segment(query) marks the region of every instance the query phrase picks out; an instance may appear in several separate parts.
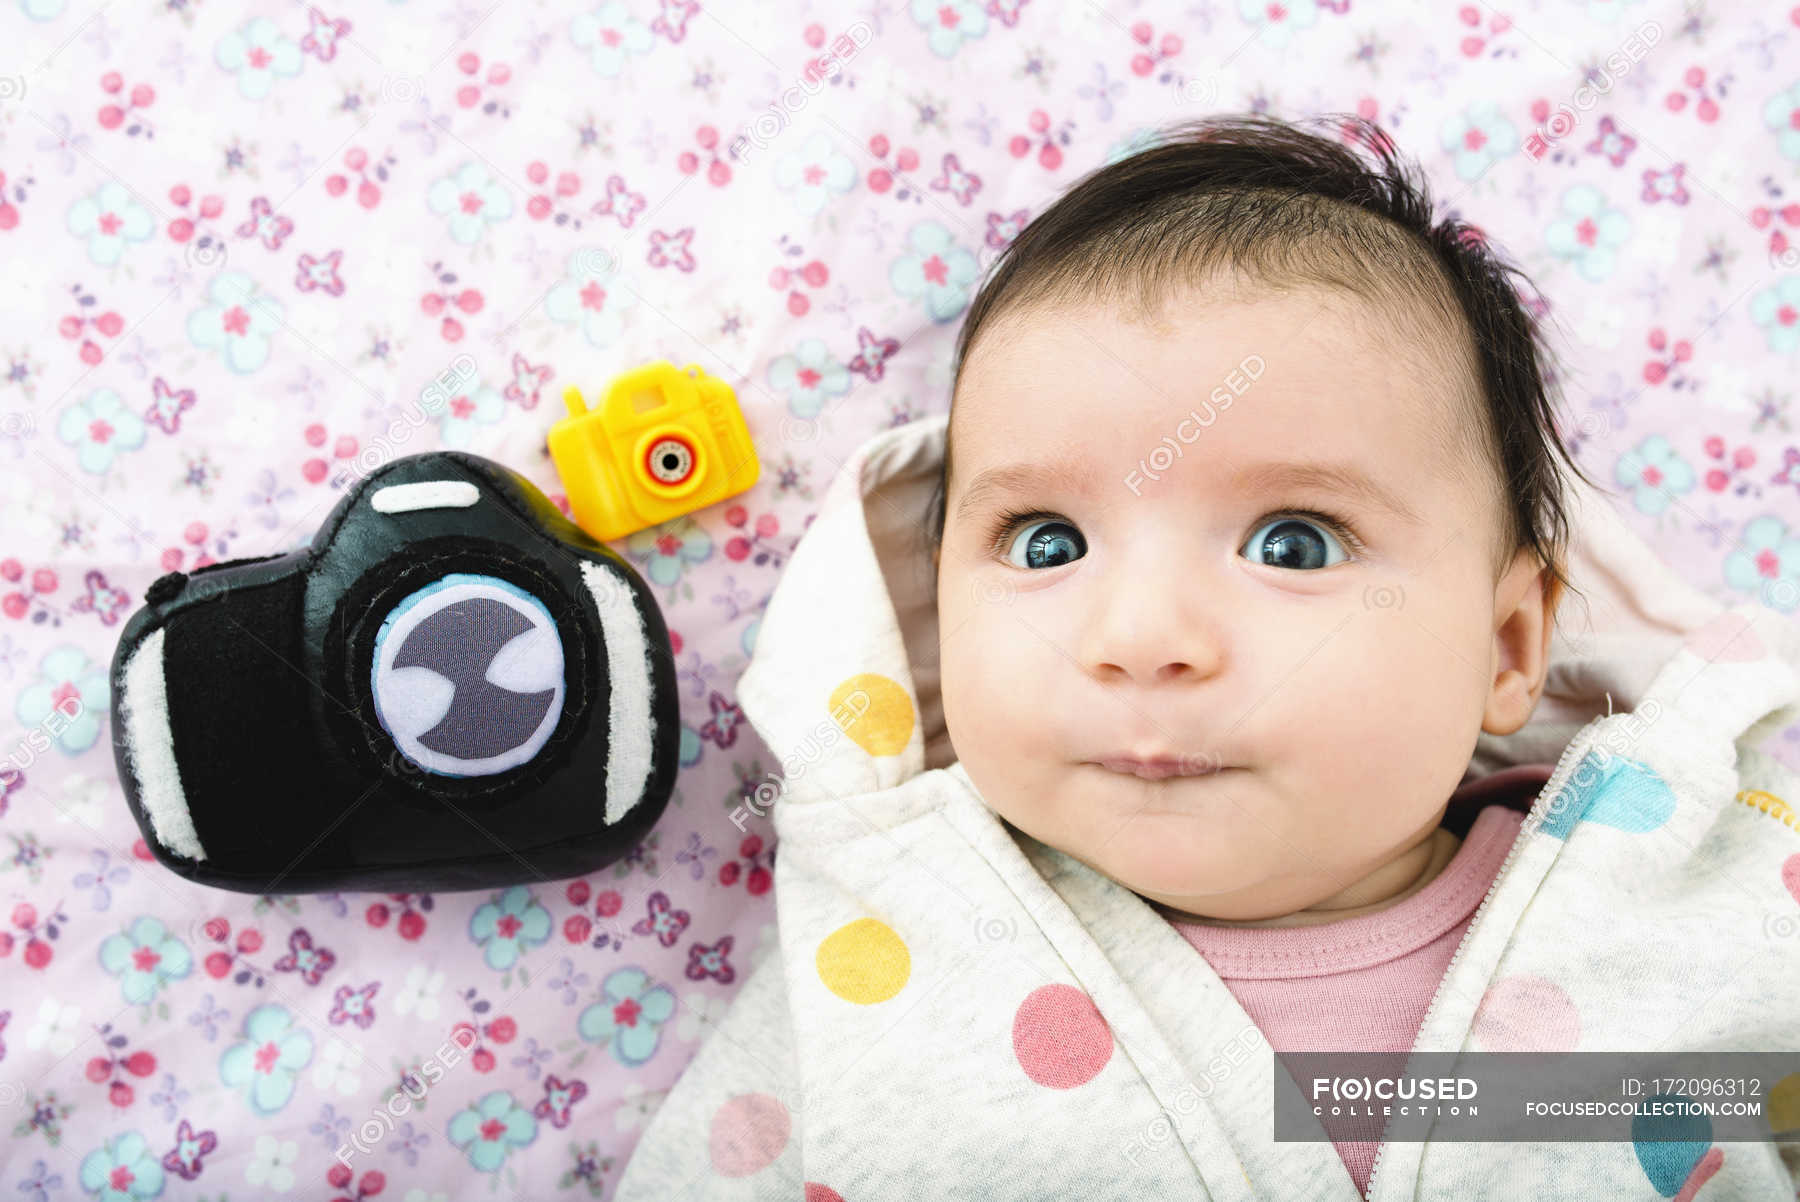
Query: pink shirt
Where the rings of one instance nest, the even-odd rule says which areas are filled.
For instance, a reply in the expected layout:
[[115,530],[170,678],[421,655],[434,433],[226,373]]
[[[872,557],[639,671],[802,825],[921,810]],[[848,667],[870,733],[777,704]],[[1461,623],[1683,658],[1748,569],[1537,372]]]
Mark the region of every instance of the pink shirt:
[[[1454,830],[1467,821],[1471,806],[1479,809],[1460,846],[1440,873],[1417,892],[1383,911],[1306,927],[1268,928],[1227,927],[1171,920],[1172,925],[1202,954],[1277,1052],[1344,1051],[1410,1051],[1431,1000],[1467,928],[1518,835],[1524,814],[1552,772],[1552,764],[1531,764],[1507,769],[1462,786],[1452,797],[1444,822]],[[1334,1144],[1360,1191],[1365,1192],[1379,1141],[1347,1141]]]

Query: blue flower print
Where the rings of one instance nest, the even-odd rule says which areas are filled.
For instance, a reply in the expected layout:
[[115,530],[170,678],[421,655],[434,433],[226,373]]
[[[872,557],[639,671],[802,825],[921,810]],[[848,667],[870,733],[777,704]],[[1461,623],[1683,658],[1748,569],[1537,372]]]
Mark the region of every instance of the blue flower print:
[[792,152],[782,155],[777,161],[774,173],[775,184],[785,192],[793,192],[796,210],[807,216],[816,215],[834,194],[847,194],[853,187],[858,176],[853,160],[836,150],[828,134],[815,132]]
[[1800,164],[1800,80],[1797,80],[1786,89],[1772,96],[1763,106],[1762,115],[1765,126],[1776,135],[1778,149],[1783,156]]
[[21,691],[14,712],[20,722],[30,728],[39,728],[67,754],[79,754],[93,745],[99,734],[100,716],[110,710],[110,685],[107,667],[93,663],[85,651],[69,644],[49,652],[40,663],[39,679]]
[[470,245],[479,240],[487,225],[507,219],[512,215],[513,201],[510,191],[503,183],[495,179],[486,166],[474,159],[465,162],[453,172],[436,180],[427,194],[427,202],[432,212],[448,217],[448,227],[451,238],[459,244]]
[[1286,47],[1295,31],[1313,26],[1320,16],[1316,0],[1289,0],[1285,3],[1271,4],[1264,0],[1237,0],[1240,17],[1258,30],[1258,35],[1267,47],[1278,50]]
[[850,373],[845,365],[837,361],[824,340],[813,338],[800,342],[793,353],[778,356],[769,364],[767,377],[771,387],[785,394],[790,411],[798,417],[809,419],[817,415],[828,398],[846,394],[850,387]]
[[1765,515],[1748,522],[1743,533],[1743,548],[1732,553],[1724,561],[1724,576],[1733,588],[1746,592],[1757,591],[1766,603],[1784,613],[1792,613],[1800,603],[1800,532],[1791,531],[1782,519],[1774,515]]
[[225,366],[238,373],[250,373],[263,366],[269,355],[271,336],[282,323],[283,307],[274,297],[260,292],[252,278],[243,272],[225,271],[215,277],[209,288],[210,304],[197,309],[189,316],[186,327],[189,340],[200,349],[219,351]]
[[1591,185],[1581,184],[1564,191],[1561,205],[1562,216],[1547,228],[1546,237],[1549,248],[1556,257],[1572,261],[1581,275],[1591,282],[1601,282],[1611,274],[1617,260],[1616,249],[1625,242],[1630,232],[1630,222],[1623,212],[1609,207],[1600,191]]
[[651,986],[648,975],[638,967],[615,969],[602,984],[602,999],[584,1009],[578,1021],[578,1031],[583,1039],[595,1043],[608,1043],[612,1055],[623,1065],[634,1068],[646,1062],[654,1055],[660,1040],[660,1027],[674,1014],[675,998],[671,991],[662,985]]
[[420,408],[429,415],[440,419],[440,435],[445,446],[453,448],[465,448],[473,442],[479,427],[500,423],[505,411],[504,398],[496,389],[482,382],[474,388],[454,396],[446,396],[441,389],[427,389],[420,399]]
[[87,253],[92,261],[101,266],[112,266],[120,260],[128,243],[147,241],[154,232],[154,221],[149,211],[137,203],[129,190],[116,181],[107,181],[91,194],[75,201],[68,210],[67,227],[70,233],[87,240]]
[[476,909],[471,917],[469,931],[471,938],[485,948],[484,957],[489,967],[498,970],[511,969],[525,949],[545,943],[550,933],[551,919],[547,910],[535,900],[527,886],[512,887]]
[[303,55],[297,43],[283,36],[274,22],[265,17],[256,17],[243,26],[224,35],[215,46],[214,60],[222,69],[236,73],[239,93],[249,100],[260,100],[269,94],[276,77],[292,78],[301,71]]
[[163,984],[186,977],[192,969],[192,957],[186,945],[169,933],[161,920],[153,916],[142,916],[133,923],[127,933],[115,933],[101,942],[98,961],[106,972],[121,979],[123,996],[128,1003],[143,1005],[152,1001]]
[[1657,434],[1648,437],[1620,457],[1615,470],[1615,478],[1620,485],[1633,489],[1635,506],[1643,513],[1654,516],[1662,514],[1672,502],[1672,495],[1691,491],[1695,485],[1695,475],[1690,465],[1676,452],[1663,435]]
[[912,227],[908,240],[911,252],[898,258],[889,267],[889,282],[896,291],[909,299],[921,301],[933,321],[946,322],[961,312],[967,303],[970,287],[980,273],[980,266],[974,254],[955,243],[951,234],[941,223],[926,221]]
[[1482,101],[1468,106],[1462,113],[1450,115],[1440,129],[1440,143],[1452,156],[1457,175],[1463,180],[1472,181],[1482,176],[1495,162],[1512,154],[1519,146],[1518,130],[1493,101]]
[[1772,287],[1762,290],[1753,298],[1749,313],[1758,326],[1764,326],[1767,344],[1773,352],[1787,354],[1800,348],[1800,274],[1789,274],[1784,276]]
[[142,448],[146,437],[146,426],[140,415],[128,409],[113,389],[103,388],[94,391],[84,400],[65,409],[59,419],[57,433],[61,441],[78,449],[78,462],[87,472],[99,474],[107,473],[118,453]]
[[545,311],[552,320],[565,325],[579,324],[582,334],[591,345],[603,349],[617,343],[622,336],[624,311],[637,302],[636,293],[626,278],[619,275],[617,263],[610,253],[600,248],[588,248],[571,254],[563,280],[551,288],[545,299]]
[[710,557],[713,547],[711,536],[688,516],[683,516],[657,526],[631,534],[626,541],[629,556],[646,560],[646,572],[655,583],[665,586],[672,586],[682,577],[684,562],[698,563]]
[[82,1160],[79,1173],[81,1187],[100,1202],[137,1202],[158,1197],[163,1191],[164,1171],[158,1157],[152,1153],[146,1139],[135,1130],[109,1138],[102,1147],[91,1152]]
[[943,58],[953,57],[964,42],[985,36],[988,29],[987,5],[980,0],[911,0],[910,13],[914,21],[926,31],[928,44],[933,52]]
[[253,1009],[245,1018],[242,1029],[244,1039],[227,1049],[220,1058],[220,1078],[225,1085],[243,1090],[252,1111],[259,1116],[270,1116],[281,1110],[293,1095],[298,1072],[312,1060],[314,1042],[312,1036],[297,1024],[292,1014],[283,1005],[267,1003]]
[[496,1090],[485,1095],[477,1102],[454,1115],[447,1126],[447,1135],[451,1144],[465,1150],[471,1165],[483,1172],[496,1172],[504,1163],[512,1148],[531,1144],[537,1133],[537,1123],[529,1109],[519,1105],[506,1090]]
[[580,15],[571,23],[570,34],[574,46],[590,50],[590,60],[595,71],[603,77],[613,78],[621,74],[630,55],[649,53],[653,40],[650,28],[634,17],[623,0],[610,0],[591,12]]
[[66,5],[66,0],[20,0],[20,7],[26,16],[34,20],[43,21],[51,20],[62,14]]

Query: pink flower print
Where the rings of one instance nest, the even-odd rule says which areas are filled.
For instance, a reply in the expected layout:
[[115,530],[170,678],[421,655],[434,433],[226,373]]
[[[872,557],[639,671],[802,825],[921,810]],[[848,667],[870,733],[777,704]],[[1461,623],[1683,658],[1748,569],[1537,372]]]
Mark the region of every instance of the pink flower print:
[[900,341],[893,338],[878,338],[866,327],[860,327],[858,331],[859,350],[847,365],[850,371],[863,375],[872,383],[883,379],[886,361],[899,351]]
[[308,253],[303,253],[299,256],[296,280],[296,287],[303,292],[322,290],[328,295],[335,297],[343,294],[345,286],[338,273],[343,251],[339,249],[320,259]]
[[503,394],[506,400],[528,410],[535,408],[538,403],[541,387],[552,378],[553,372],[549,364],[539,367],[531,365],[522,355],[515,353],[512,358],[513,379],[506,387]]
[[1586,147],[1588,153],[1605,155],[1614,167],[1622,166],[1637,144],[1636,139],[1620,130],[1611,116],[1603,116],[1598,123],[1596,137]]
[[324,973],[335,965],[336,955],[324,947],[315,948],[310,934],[303,928],[297,928],[290,936],[288,953],[274,963],[273,969],[278,972],[298,972],[307,985],[316,985]]
[[[962,170],[957,156],[953,153],[944,155],[939,176],[929,184],[933,190],[950,192],[960,204],[966,206],[970,204],[975,193],[980,189],[982,181],[979,176]],[[1051,166],[1050,162],[1045,162],[1044,166]]]
[[634,16],[623,0],[606,0],[598,8],[575,18],[570,27],[570,38],[574,45],[588,52],[593,69],[603,77],[614,78],[621,74],[630,55],[645,55],[651,50],[654,40],[652,30]]
[[103,574],[97,570],[90,570],[85,577],[86,593],[73,601],[70,607],[72,612],[93,613],[107,626],[117,622],[130,606],[130,595],[122,590],[113,588],[107,582]]
[[168,434],[178,433],[181,414],[194,405],[196,397],[192,389],[175,390],[159,375],[153,382],[153,398],[146,415],[149,421]]
[[743,719],[743,712],[740,707],[717,691],[713,691],[710,698],[711,718],[699,729],[700,736],[713,742],[722,749],[733,745],[737,736],[737,728]]
[[1774,484],[1790,484],[1800,489],[1800,447],[1789,446],[1785,448],[1782,469],[1770,482]]
[[689,948],[689,959],[684,972],[689,979],[699,981],[711,977],[722,984],[730,984],[735,978],[735,970],[727,959],[733,944],[733,936],[725,935],[711,948],[697,942]]
[[309,12],[310,28],[299,44],[302,52],[313,54],[322,62],[332,60],[337,52],[337,40],[347,34],[352,27],[348,20],[329,18],[317,8],[311,8]]
[[1691,197],[1685,188],[1682,178],[1685,172],[1685,164],[1676,163],[1666,172],[1659,172],[1654,169],[1646,169],[1643,174],[1643,185],[1641,196],[1644,201],[1653,204],[1665,199],[1676,205],[1686,205]]
[[290,78],[300,73],[304,56],[298,44],[283,36],[273,21],[259,16],[221,37],[214,47],[214,62],[222,69],[236,73],[239,93],[249,100],[260,100],[267,96],[277,77]]
[[572,1106],[587,1096],[588,1090],[584,1082],[575,1080],[565,1083],[553,1075],[547,1075],[545,1081],[545,1096],[536,1103],[533,1112],[536,1117],[548,1120],[553,1127],[560,1129],[567,1127]]
[[274,213],[267,198],[258,196],[252,200],[252,216],[236,228],[237,236],[245,238],[260,237],[267,248],[271,250],[278,249],[293,229],[293,223],[289,218]]
[[[651,231],[651,244],[648,259],[649,265],[661,268],[672,264],[681,272],[692,272],[696,266],[690,248],[695,227],[689,226],[681,229],[672,234],[665,234],[660,231]],[[676,251],[673,259],[668,252],[672,246]]]
[[655,935],[662,946],[672,947],[689,924],[690,916],[686,910],[673,910],[668,895],[660,890],[650,895],[647,902],[648,916],[635,922],[632,928],[634,933],[642,935]]
[[630,227],[638,214],[646,207],[647,201],[643,194],[630,192],[621,175],[613,174],[607,180],[605,198],[594,205],[591,211],[596,215],[613,215],[622,227]]
[[651,21],[650,32],[666,37],[669,41],[678,43],[685,37],[687,22],[701,9],[698,0],[661,0],[661,10],[658,16]]
[[67,211],[67,230],[78,238],[86,238],[89,258],[100,266],[110,267],[120,261],[129,243],[147,241],[155,231],[154,219],[146,208],[138,204],[133,194],[117,181],[107,180],[92,193],[75,201]]
[[470,245],[479,240],[488,224],[508,219],[514,210],[510,190],[492,175],[483,164],[470,159],[461,164],[452,172],[435,180],[427,194],[427,203],[431,211],[446,218],[451,238],[459,244]]
[[336,991],[328,1020],[334,1025],[341,1025],[347,1022],[352,1023],[361,1029],[367,1029],[373,1022],[376,1016],[371,1002],[379,989],[379,982],[371,982],[359,989],[348,986],[340,986]]
[[175,1138],[175,1146],[164,1155],[161,1162],[164,1168],[190,1182],[198,1177],[203,1168],[202,1158],[216,1150],[217,1140],[215,1131],[207,1130],[196,1133],[187,1119],[183,1118],[178,1127]]

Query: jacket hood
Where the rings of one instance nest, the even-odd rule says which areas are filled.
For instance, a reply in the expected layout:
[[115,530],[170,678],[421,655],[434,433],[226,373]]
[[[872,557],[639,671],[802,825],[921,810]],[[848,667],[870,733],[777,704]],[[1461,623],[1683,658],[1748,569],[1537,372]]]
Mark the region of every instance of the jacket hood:
[[[738,691],[738,703],[779,762],[772,781],[756,791],[760,800],[802,805],[889,789],[928,769],[947,767],[958,759],[944,725],[939,687],[936,597],[926,512],[942,459],[949,415],[939,414],[875,433],[840,467],[772,594]],[[1566,596],[1559,609],[1544,692],[1526,726],[1507,736],[1480,733],[1463,783],[1516,765],[1553,762],[1578,731],[1596,717],[1635,710],[1659,671],[1691,639],[1725,646],[1743,623],[1726,606],[1681,580],[1621,518],[1611,497],[1573,479],[1569,485],[1569,576],[1579,593]],[[1800,630],[1787,620],[1758,624],[1790,664],[1800,665]],[[1800,716],[1790,706],[1762,719],[1767,733]]]

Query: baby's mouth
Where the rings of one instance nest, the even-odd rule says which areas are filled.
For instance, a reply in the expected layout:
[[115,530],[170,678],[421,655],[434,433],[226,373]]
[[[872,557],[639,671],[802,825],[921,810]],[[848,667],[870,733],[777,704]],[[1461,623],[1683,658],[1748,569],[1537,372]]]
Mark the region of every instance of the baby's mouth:
[[1159,780],[1174,777],[1200,777],[1218,774],[1227,768],[1215,758],[1199,756],[1176,756],[1141,757],[1129,755],[1111,755],[1089,762],[1113,772],[1149,780]]

